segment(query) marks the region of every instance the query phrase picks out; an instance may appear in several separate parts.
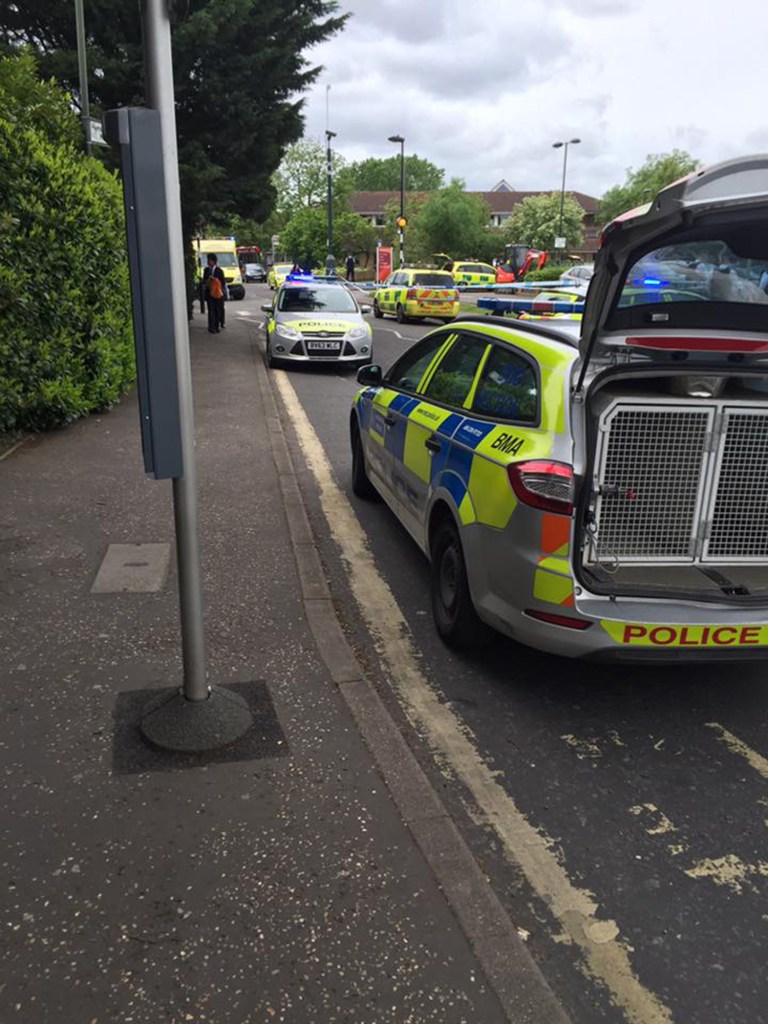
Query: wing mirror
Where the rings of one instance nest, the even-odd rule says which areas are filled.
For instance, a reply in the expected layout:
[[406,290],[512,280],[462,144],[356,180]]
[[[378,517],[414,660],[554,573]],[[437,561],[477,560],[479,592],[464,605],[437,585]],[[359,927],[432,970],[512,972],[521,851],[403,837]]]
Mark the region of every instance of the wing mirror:
[[272,315],[274,311],[273,303],[263,304],[260,306],[262,312]]
[[381,366],[376,364],[370,364],[359,368],[357,375],[357,382],[362,385],[371,386],[380,386],[383,378]]
[[360,304],[360,311],[362,315],[369,315],[372,311],[372,306],[368,304]]

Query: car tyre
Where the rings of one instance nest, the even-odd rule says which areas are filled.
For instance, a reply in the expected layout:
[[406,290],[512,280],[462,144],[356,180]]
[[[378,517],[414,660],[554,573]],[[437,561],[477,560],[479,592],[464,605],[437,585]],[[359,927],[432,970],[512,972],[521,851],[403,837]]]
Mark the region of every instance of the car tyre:
[[457,528],[452,521],[447,519],[438,525],[432,546],[431,579],[431,592],[433,615],[436,627],[443,641],[454,650],[473,650],[487,643],[494,636],[493,632],[478,616],[471,598],[462,547]]
[[271,346],[268,341],[266,349],[266,361],[268,369],[273,369],[281,367],[281,362],[276,358],[272,354]]
[[380,308],[376,300],[374,298],[373,307],[373,314],[375,318],[383,318],[383,313]]
[[396,318],[398,323],[402,324],[406,323],[408,318],[406,316],[402,304],[398,303],[396,309]]
[[352,449],[352,492],[359,498],[367,500],[377,497],[377,493],[368,476],[365,464],[365,456],[359,426],[355,420],[352,429],[351,445]]

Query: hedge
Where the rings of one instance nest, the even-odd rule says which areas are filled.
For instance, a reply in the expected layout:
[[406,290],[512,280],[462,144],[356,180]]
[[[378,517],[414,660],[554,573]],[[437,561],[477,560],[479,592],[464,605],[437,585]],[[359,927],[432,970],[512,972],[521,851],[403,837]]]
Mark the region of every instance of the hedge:
[[39,129],[25,128],[0,114],[0,431],[48,429],[113,404],[135,377],[132,325],[121,189],[115,176],[94,159],[84,157],[74,147],[50,141]]

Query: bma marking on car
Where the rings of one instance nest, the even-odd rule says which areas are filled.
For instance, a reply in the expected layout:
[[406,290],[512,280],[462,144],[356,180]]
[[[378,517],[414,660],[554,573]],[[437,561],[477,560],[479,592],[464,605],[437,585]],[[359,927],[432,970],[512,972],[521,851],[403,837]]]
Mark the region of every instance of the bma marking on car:
[[523,438],[518,437],[504,433],[501,433],[491,444],[491,449],[497,449],[506,454],[517,454],[522,448],[525,442]]

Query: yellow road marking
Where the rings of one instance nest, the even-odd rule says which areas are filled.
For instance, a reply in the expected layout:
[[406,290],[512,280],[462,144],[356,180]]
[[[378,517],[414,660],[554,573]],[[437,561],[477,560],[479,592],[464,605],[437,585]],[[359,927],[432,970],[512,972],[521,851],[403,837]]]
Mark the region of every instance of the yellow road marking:
[[740,755],[764,778],[768,781],[768,759],[754,750],[718,722],[705,723],[710,728],[720,733],[719,737],[732,752]]
[[728,854],[719,858],[707,858],[699,862],[689,869],[685,870],[685,874],[692,878],[710,878],[718,885],[727,887],[740,894],[744,891],[744,887],[753,888],[748,881],[755,876],[768,877],[768,862],[758,862],[754,864],[746,863],[734,854]]
[[620,940],[615,922],[597,918],[599,907],[591,893],[573,884],[554,850],[552,841],[530,823],[498,781],[495,772],[482,760],[470,731],[440,699],[420,668],[420,658],[406,621],[386,581],[379,573],[364,533],[354,511],[336,483],[325,452],[286,374],[277,374],[272,377],[294,426],[308,467],[312,471],[328,526],[348,569],[348,581],[394,687],[412,724],[429,742],[439,762],[451,769],[473,796],[480,818],[497,831],[508,857],[521,867],[532,887],[562,926],[567,940],[579,946],[584,955],[586,972],[605,986],[632,1024],[672,1024],[671,1013],[658,996],[645,987],[633,972],[627,945]]

